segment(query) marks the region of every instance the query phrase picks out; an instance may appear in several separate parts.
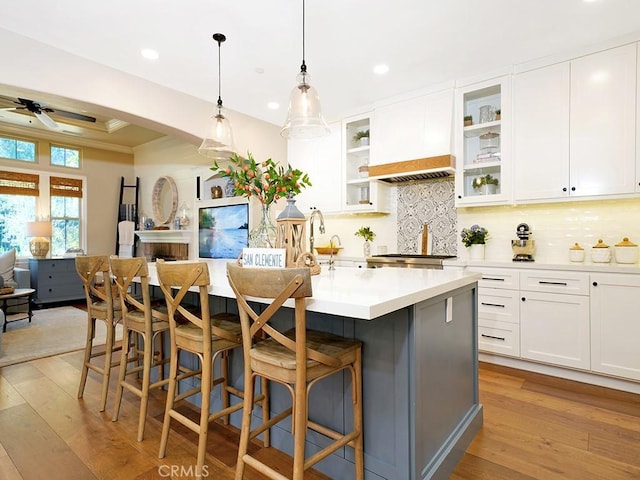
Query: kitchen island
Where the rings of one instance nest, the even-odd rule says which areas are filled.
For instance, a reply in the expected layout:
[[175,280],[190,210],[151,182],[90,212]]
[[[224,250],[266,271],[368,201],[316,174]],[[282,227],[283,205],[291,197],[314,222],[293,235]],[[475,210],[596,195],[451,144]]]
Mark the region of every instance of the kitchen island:
[[[365,479],[447,479],[482,423],[482,407],[478,401],[477,352],[477,281],[481,275],[459,271],[383,268],[377,269],[341,268],[331,271],[325,266],[320,274],[312,277],[314,295],[307,303],[308,327],[359,339],[363,342],[363,390]],[[313,388],[309,408],[311,418],[340,431],[350,428],[352,417],[350,399],[350,375],[335,375],[320,382]],[[214,312],[237,311],[235,298],[226,278],[226,260],[208,261],[211,278],[211,307]],[[316,465],[316,469],[336,479],[353,479],[353,451],[347,446]],[[273,428],[271,438],[274,447],[291,454],[294,446],[289,423],[285,421]],[[273,412],[280,411],[290,404],[289,393],[275,384],[270,391]],[[242,388],[242,354],[233,355],[230,367],[231,383]],[[307,437],[307,456],[326,445],[326,438],[312,431]],[[284,310],[276,320],[286,325],[293,325],[292,312]],[[154,265],[150,264],[151,284],[157,284]],[[220,406],[219,394],[214,393],[212,409]],[[240,414],[231,417],[233,425],[240,426]]]

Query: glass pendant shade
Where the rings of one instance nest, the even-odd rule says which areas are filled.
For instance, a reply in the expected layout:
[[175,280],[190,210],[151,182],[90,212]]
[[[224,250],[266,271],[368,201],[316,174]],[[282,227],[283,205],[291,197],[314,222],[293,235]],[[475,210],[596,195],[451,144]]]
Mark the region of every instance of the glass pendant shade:
[[292,90],[289,102],[288,115],[284,126],[281,132],[282,136],[288,139],[310,139],[325,136],[330,134],[330,130],[322,115],[319,97],[317,91],[310,83],[310,76],[305,70],[301,70],[297,78],[298,85]]
[[211,117],[202,143],[198,151],[202,155],[215,160],[227,160],[235,151],[231,126],[229,119],[225,116],[223,107],[219,105],[216,109],[216,114]]
[[221,33],[215,33],[212,38],[218,43],[218,97],[216,109],[216,113],[210,118],[202,143],[198,150],[199,154],[215,160],[228,160],[231,155],[235,152],[231,124],[229,120],[224,113],[223,104],[221,96],[221,69],[220,54],[221,44],[226,40],[226,36]]

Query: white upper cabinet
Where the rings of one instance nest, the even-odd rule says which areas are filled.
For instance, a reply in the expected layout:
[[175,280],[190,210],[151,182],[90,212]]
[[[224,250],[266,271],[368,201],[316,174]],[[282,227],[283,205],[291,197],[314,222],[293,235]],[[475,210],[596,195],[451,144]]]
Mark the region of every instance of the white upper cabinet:
[[570,185],[570,194],[579,196],[631,193],[635,191],[635,162],[636,68],[637,56],[635,43],[571,60]]
[[329,124],[331,132],[329,136],[316,139],[301,141],[288,141],[288,162],[293,168],[297,168],[308,174],[312,185],[302,190],[300,194],[296,196],[296,207],[307,216],[314,209],[319,209],[324,213],[339,213],[342,207],[341,188],[342,181],[341,176],[342,169],[341,138],[342,126],[341,121]]
[[569,120],[570,70],[569,63],[566,62],[515,75],[513,84],[514,130],[514,197],[516,201],[547,199],[569,195]]
[[452,137],[453,97],[453,88],[435,93],[420,96],[376,107],[372,119],[372,128],[376,133],[376,137],[371,146],[371,165],[377,165],[389,163],[452,154]]
[[504,204],[511,202],[511,76],[505,76],[498,78],[458,88],[456,94],[455,141],[456,171],[456,206],[467,206]]
[[636,185],[635,151],[636,119],[636,45],[632,44],[585,56],[566,62],[515,75],[514,80],[514,200],[525,201],[633,193]]

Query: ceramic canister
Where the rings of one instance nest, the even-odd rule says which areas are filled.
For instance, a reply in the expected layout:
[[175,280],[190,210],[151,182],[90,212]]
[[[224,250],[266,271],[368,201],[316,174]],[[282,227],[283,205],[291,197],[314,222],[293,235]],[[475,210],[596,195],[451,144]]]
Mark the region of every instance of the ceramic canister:
[[582,247],[576,242],[569,250],[569,258],[571,262],[582,262],[584,261],[585,253],[583,247]]
[[604,243],[602,239],[599,239],[596,245],[593,246],[591,250],[591,258],[594,263],[606,263],[610,262],[611,258],[611,250],[609,246]]
[[617,263],[628,264],[632,264],[637,263],[638,259],[638,245],[630,241],[628,237],[624,237],[622,241],[614,245],[615,251],[615,260]]

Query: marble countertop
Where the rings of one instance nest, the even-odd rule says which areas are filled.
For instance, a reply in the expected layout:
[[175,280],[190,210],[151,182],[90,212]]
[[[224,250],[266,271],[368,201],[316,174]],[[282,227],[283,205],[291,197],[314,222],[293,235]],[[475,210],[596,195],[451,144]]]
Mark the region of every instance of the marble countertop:
[[[320,275],[312,275],[313,297],[307,300],[307,310],[329,314],[369,320],[465,286],[478,281],[481,277],[479,273],[466,272],[461,269],[444,270],[397,268],[384,268],[376,269],[345,267],[338,267],[331,271],[323,265]],[[209,267],[211,281],[210,294],[228,298],[235,298],[226,278],[226,265],[229,260],[205,260]],[[149,263],[150,280],[152,285],[158,285],[155,264]]]
[[588,272],[609,273],[640,274],[640,264],[620,264],[615,262],[603,263],[594,263],[590,261],[579,262],[561,261],[556,260],[527,262],[516,262],[505,260],[492,260],[474,261],[458,260],[444,261],[444,267],[474,267],[497,268],[510,268],[536,270],[552,270],[573,271]]

